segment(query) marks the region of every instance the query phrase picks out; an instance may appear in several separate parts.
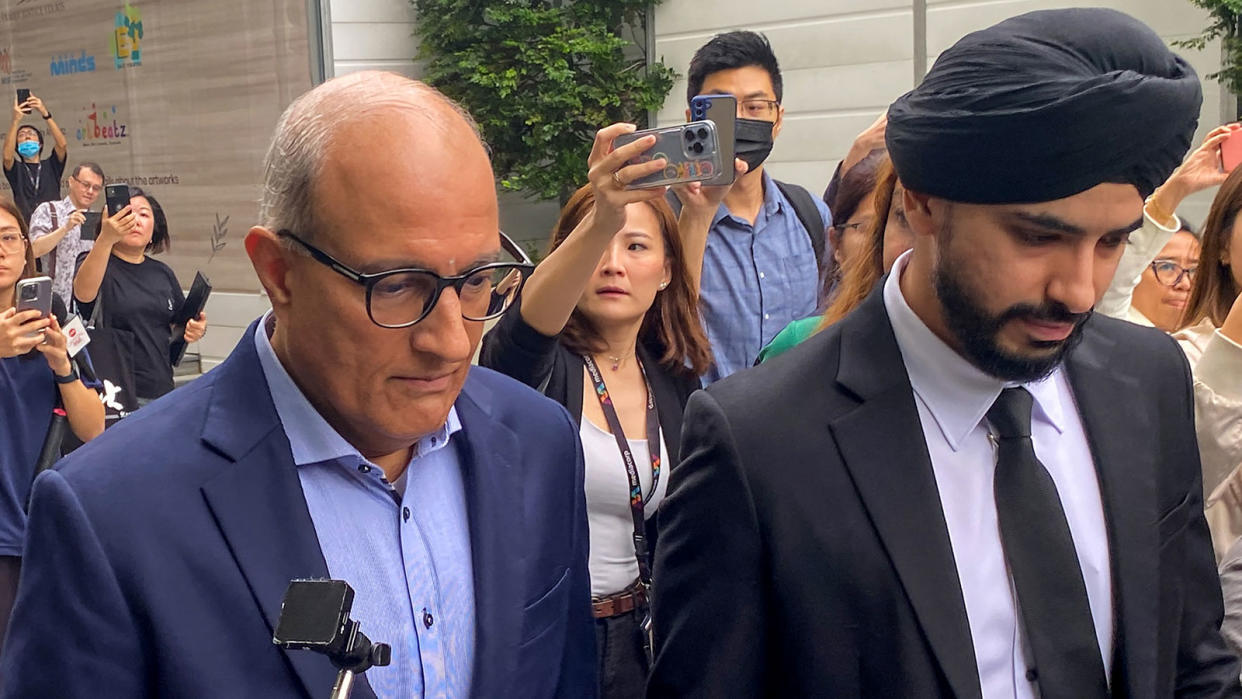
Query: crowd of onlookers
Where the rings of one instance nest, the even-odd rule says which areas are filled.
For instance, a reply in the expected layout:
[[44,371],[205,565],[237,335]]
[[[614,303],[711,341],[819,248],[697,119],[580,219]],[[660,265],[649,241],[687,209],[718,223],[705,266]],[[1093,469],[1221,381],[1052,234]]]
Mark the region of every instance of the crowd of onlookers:
[[[1186,154],[1201,100],[1197,78],[1142,25],[1116,12],[1028,14],[971,36],[940,58],[927,81],[860,134],[819,198],[772,177],[764,163],[786,117],[781,69],[765,37],[743,30],[714,36],[691,59],[687,97],[728,94],[738,101],[733,184],[630,187],[665,166],[629,123],[602,127],[537,268],[497,229],[488,167],[470,116],[428,87],[390,75],[358,74],[320,86],[289,107],[268,156],[261,216],[245,245],[274,309],[252,326],[226,364],[172,396],[172,317],[185,299],[172,269],[150,257],[170,247],[168,219],[152,194],[132,187],[128,206],[88,220],[106,180],[100,164],[77,163],[60,198],[66,139],[37,96],[15,105],[3,162],[15,199],[0,208],[0,621],[17,605],[0,666],[3,697],[56,687],[59,696],[85,696],[92,679],[33,677],[27,666],[55,642],[43,628],[80,623],[94,638],[70,644],[108,669],[97,674],[145,696],[241,683],[243,675],[205,677],[272,634],[256,621],[236,630],[205,618],[240,613],[253,595],[271,626],[276,585],[294,577],[341,577],[358,588],[354,612],[372,636],[393,642],[395,665],[366,675],[377,696],[655,696],[858,695],[1103,696],[1109,684],[1166,689],[1223,681],[1210,696],[1238,695],[1237,667],[1221,641],[1220,589],[1206,571],[1213,547],[1224,587],[1223,639],[1242,653],[1242,262],[1242,168],[1227,168],[1221,150],[1242,126],[1222,125]],[[71,354],[63,330],[68,315],[123,335],[142,408],[39,480],[28,540],[26,509],[48,430],[60,414],[80,443],[103,434],[108,393],[85,352]],[[1060,160],[1039,152],[1082,107],[1102,119],[1159,100],[1170,116],[1159,139],[1145,133],[1123,158],[1100,139],[1067,142]],[[355,169],[346,147],[379,125],[401,135],[380,174]],[[16,311],[19,280],[50,276],[55,312]],[[263,661],[243,681],[283,696],[283,672],[313,683],[313,670]],[[1176,213],[1187,196],[1219,186],[1206,221],[1196,228]],[[381,99],[388,106],[326,130],[334,105]],[[1148,446],[1124,488],[1109,475],[1126,443]],[[1023,133],[1007,173],[987,149],[1005,128]],[[451,160],[460,176],[433,185],[406,165]],[[118,542],[149,527],[166,567]],[[481,341],[478,364],[525,384],[529,391],[467,366]],[[435,122],[442,144],[417,140],[419,120]],[[42,131],[21,121],[37,112],[55,143],[46,158]],[[194,642],[178,635],[176,624],[206,624]],[[39,561],[21,590],[23,551]],[[1090,21],[1112,26],[1094,37],[1073,28]],[[189,342],[206,332],[202,315],[185,327]],[[1160,569],[1160,581],[1133,583],[1142,568]],[[1072,159],[1090,155],[1092,166],[1066,176]],[[183,667],[165,654],[198,654]]]

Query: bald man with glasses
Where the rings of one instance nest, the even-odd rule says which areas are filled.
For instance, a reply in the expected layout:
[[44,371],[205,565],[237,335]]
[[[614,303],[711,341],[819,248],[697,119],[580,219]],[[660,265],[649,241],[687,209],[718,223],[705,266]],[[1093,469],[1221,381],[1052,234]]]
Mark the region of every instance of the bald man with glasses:
[[[271,643],[286,586],[294,578],[342,578],[355,588],[352,616],[371,639],[392,645],[392,664],[368,670],[354,697],[591,697],[596,692],[594,634],[590,603],[582,456],[575,426],[564,409],[514,381],[469,364],[486,322],[509,309],[533,265],[498,229],[497,202],[489,159],[469,117],[432,88],[394,74],[361,72],[327,82],[294,101],[281,120],[267,160],[260,223],[247,234],[245,247],[272,304],[222,365],[136,414],[38,480],[32,504],[29,555],[3,659],[3,697],[185,696],[310,697],[326,695],[337,672],[325,656],[280,649]],[[361,160],[353,155],[381,137],[387,157]]]

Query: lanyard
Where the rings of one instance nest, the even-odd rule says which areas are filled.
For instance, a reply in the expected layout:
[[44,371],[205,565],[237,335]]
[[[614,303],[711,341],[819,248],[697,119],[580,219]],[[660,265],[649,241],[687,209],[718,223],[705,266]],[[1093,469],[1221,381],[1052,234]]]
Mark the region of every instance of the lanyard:
[[25,171],[27,179],[33,186],[36,197],[38,196],[39,190],[39,185],[41,181],[41,170],[42,162],[40,161],[35,169],[35,175],[31,177],[29,164],[24,162],[22,163],[25,167]]
[[652,498],[657,489],[661,471],[661,443],[658,416],[650,384],[640,363],[642,373],[647,392],[646,431],[652,474],[651,488],[645,498],[642,494],[636,463],[598,366],[591,356],[583,356],[584,364],[595,387],[595,392],[609,427],[617,442],[627,474],[630,488],[630,506],[634,528],[633,538],[640,579],[644,585],[649,585],[651,580],[649,555],[645,533],[644,504]]

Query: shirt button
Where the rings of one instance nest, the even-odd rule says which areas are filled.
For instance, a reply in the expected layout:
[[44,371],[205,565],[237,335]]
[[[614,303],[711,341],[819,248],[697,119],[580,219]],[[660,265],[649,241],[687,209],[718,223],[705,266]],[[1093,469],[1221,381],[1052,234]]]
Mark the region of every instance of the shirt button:
[[430,612],[426,608],[423,611],[423,622],[425,627],[429,629],[433,626],[434,622],[434,618]]
[[370,473],[371,467],[365,464],[363,464],[358,467],[359,472],[366,474]]
[[1032,668],[1027,670],[1025,676],[1028,682],[1035,683],[1038,679],[1038,674],[1037,670]]
[[408,521],[411,515],[410,511],[408,507],[404,507],[402,514],[404,521]]

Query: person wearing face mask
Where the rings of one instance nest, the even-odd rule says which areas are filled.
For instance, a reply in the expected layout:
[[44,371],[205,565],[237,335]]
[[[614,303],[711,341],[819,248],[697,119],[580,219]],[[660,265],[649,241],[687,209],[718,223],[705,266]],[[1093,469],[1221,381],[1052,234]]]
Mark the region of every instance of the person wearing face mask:
[[[25,221],[29,221],[36,207],[41,203],[60,199],[60,182],[63,175],[67,158],[67,139],[40,98],[32,95],[20,105],[14,98],[11,123],[3,145],[3,170],[12,190],[14,200]],[[41,158],[44,148],[43,133],[35,126],[20,123],[27,116],[36,112],[44,119],[55,146],[47,158]]]
[[[612,150],[613,139],[635,129],[632,124],[615,124],[598,131],[589,160],[589,183],[570,196],[553,233],[550,252],[525,286],[517,312],[507,314],[485,338],[479,364],[522,381],[563,405],[578,424],[585,458],[585,485],[590,545],[589,569],[595,622],[602,699],[642,698],[648,669],[640,626],[646,614],[650,550],[654,550],[656,513],[667,487],[668,466],[677,462],[682,411],[712,359],[696,305],[698,271],[710,221],[726,188],[694,184],[678,189],[683,205],[679,219],[675,218],[662,189],[626,189],[623,184],[664,168],[663,159],[626,165],[656,142],[650,136]],[[634,486],[642,492],[641,505],[629,497]],[[647,537],[642,551],[636,546],[635,535]]]
[[[132,334],[134,345],[133,368],[139,406],[172,391],[174,385],[169,350],[174,315],[184,301],[184,296],[173,269],[149,256],[169,250],[171,244],[166,217],[157,200],[142,189],[130,186],[131,204],[103,221],[98,239],[90,251],[80,256],[73,284],[74,299],[81,318],[91,318],[97,304],[103,304],[97,324]],[[190,343],[199,340],[206,333],[206,314],[201,313],[186,324],[185,337]]]
[[714,215],[704,255],[699,307],[716,362],[702,378],[706,385],[752,365],[761,350],[790,322],[811,316],[817,308],[820,285],[820,260],[831,254],[824,242],[832,217],[826,205],[803,188],[774,180],[763,166],[783,125],[783,84],[778,62],[766,38],[751,31],[735,31],[715,36],[696,52],[689,65],[687,100],[699,95],[730,94],[737,98],[738,110],[735,134],[736,156],[748,166],[747,174],[737,177]]

